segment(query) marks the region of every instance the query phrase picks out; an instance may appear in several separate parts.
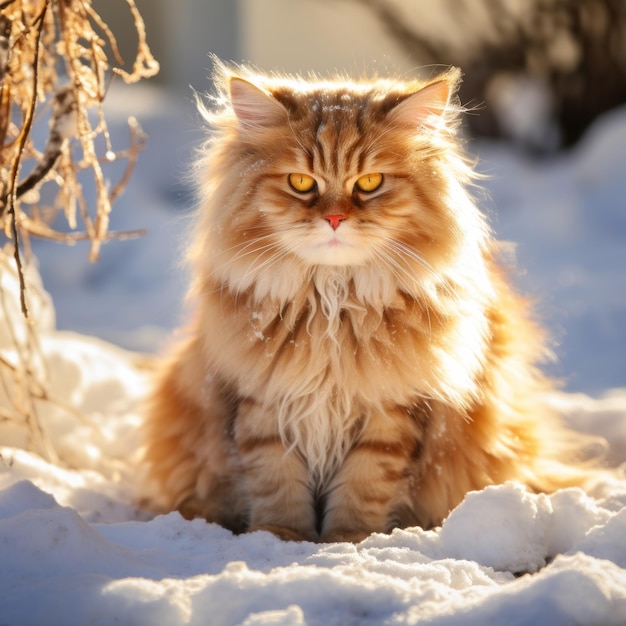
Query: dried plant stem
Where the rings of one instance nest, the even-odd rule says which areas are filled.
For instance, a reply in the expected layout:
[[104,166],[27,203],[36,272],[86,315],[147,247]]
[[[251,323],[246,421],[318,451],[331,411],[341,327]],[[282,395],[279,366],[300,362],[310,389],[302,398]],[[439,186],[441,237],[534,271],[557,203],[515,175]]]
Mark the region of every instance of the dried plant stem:
[[145,26],[134,0],[125,0],[128,6],[136,27],[136,31],[138,36],[138,47],[132,73],[128,73],[119,68],[114,68],[113,71],[122,76],[125,82],[130,83],[136,82],[142,78],[153,76],[159,71],[159,66],[153,57],[147,45]]
[[[0,376],[6,397],[11,401],[13,411],[26,425],[33,449],[40,451],[50,460],[57,461],[58,456],[44,430],[35,405],[35,399],[45,393],[45,378],[41,381],[40,376],[45,376],[45,371],[38,376],[35,372],[35,354],[39,355],[38,362],[43,363],[37,337],[31,320],[24,318],[25,335],[23,339],[19,338],[14,327],[14,323],[10,317],[4,289],[0,288],[0,302],[6,324],[5,328],[10,335],[15,354],[15,363],[0,354],[0,365],[2,369]],[[2,371],[11,373],[12,380],[12,388],[8,386]],[[17,269],[21,282],[23,279],[22,268]],[[6,261],[2,258],[4,266],[2,270],[7,272]]]
[[109,200],[110,204],[112,205],[125,188],[134,170],[138,157],[140,151],[142,150],[145,143],[145,136],[136,119],[132,117],[128,120],[130,131],[130,148],[127,154],[127,166],[121,178],[113,188],[110,193]]
[[17,186],[16,197],[18,199],[35,187],[46,177],[60,156],[65,139],[61,127],[67,123],[67,118],[76,112],[76,104],[71,86],[67,86],[58,90],[53,99],[53,109],[54,115],[47,142],[41,159],[25,180]]
[[[70,412],[78,411],[55,396],[49,389],[44,356],[39,346],[36,295],[28,292],[34,288],[25,277],[28,267],[23,265],[24,249],[30,254],[30,237],[40,237],[64,243],[86,240],[90,242],[89,260],[97,260],[103,243],[113,238],[137,237],[145,231],[118,232],[109,230],[111,207],[126,187],[145,142],[143,132],[134,118],[129,118],[130,146],[124,151],[114,150],[103,110],[103,101],[112,75],[120,75],[126,83],[157,74],[159,68],[147,45],[144,23],[133,0],[112,0],[126,3],[138,37],[138,46],[131,73],[110,66],[106,51],[107,41],[117,64],[123,63],[114,34],[92,6],[92,0],[0,0],[0,226],[11,243],[11,252],[0,249],[0,273],[11,273],[20,298],[9,305],[8,294],[0,281],[0,306],[5,332],[0,330],[0,381],[0,421],[12,420],[28,428],[32,449],[53,460],[57,457],[36,410],[49,403]],[[115,184],[109,189],[105,172],[109,162],[126,159],[126,166]],[[40,120],[48,117],[49,128],[44,147],[38,148],[32,136],[33,127],[41,128]],[[89,174],[95,184],[95,207],[90,206],[82,182]],[[54,202],[42,206],[41,188],[58,187]],[[53,221],[59,214],[64,216],[72,232],[57,230]],[[99,154],[103,141],[106,153]],[[66,72],[57,73],[62,64]]]
[[40,15],[37,20],[33,65],[33,96],[25,120],[18,138],[18,147],[9,172],[9,181],[8,202],[6,206],[10,217],[11,231],[14,244],[14,257],[18,272],[20,292],[20,302],[23,315],[28,319],[28,309],[25,296],[26,288],[20,254],[15,207],[16,202],[17,182],[21,159],[25,144],[31,130],[36,104],[40,43],[44,20],[47,9],[47,4],[45,4]]

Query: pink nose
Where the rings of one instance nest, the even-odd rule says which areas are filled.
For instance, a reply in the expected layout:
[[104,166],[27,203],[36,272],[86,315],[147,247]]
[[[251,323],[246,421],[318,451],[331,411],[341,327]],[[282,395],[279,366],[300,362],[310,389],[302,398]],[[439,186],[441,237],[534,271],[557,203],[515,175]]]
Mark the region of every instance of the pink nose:
[[330,224],[334,231],[339,227],[340,222],[347,219],[348,216],[344,214],[337,214],[335,215],[325,215],[324,217]]

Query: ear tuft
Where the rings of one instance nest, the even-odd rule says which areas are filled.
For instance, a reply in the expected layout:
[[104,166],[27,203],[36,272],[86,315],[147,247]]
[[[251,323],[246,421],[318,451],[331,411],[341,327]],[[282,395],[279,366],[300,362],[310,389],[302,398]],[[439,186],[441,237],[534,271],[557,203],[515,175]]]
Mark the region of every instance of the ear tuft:
[[239,121],[244,128],[252,129],[270,127],[285,119],[287,115],[286,109],[272,96],[246,80],[236,77],[231,77],[229,85],[230,91],[230,98],[233,109]]
[[414,128],[420,126],[433,129],[440,128],[444,121],[444,114],[448,109],[451,97],[455,88],[455,82],[445,78],[429,84],[407,97],[394,108],[391,113],[392,118],[400,123]]

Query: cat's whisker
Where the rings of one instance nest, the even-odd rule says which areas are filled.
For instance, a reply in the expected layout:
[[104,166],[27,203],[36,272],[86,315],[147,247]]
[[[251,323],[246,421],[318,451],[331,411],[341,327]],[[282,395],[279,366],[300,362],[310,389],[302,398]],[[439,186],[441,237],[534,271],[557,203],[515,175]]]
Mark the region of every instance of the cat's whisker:
[[[242,251],[230,259],[222,265],[233,265],[253,255],[256,256],[264,256],[267,252],[272,250],[278,247],[278,242],[273,242],[260,246],[252,248],[245,251]],[[251,263],[254,263],[254,259],[252,259]]]
[[239,256],[247,254],[247,250],[252,249],[249,253],[253,253],[258,249],[252,247],[264,240],[270,240],[275,239],[275,235],[272,232],[264,235],[242,242],[221,250],[216,255],[217,258],[231,253],[237,250],[237,254],[231,259],[233,261],[238,260]]
[[[418,253],[416,249],[405,242],[397,238],[393,237],[388,240],[391,244],[396,246],[408,255],[418,260],[422,264],[424,264],[430,268],[430,266],[423,256]],[[400,228],[393,228],[387,227],[387,230],[391,232],[396,232],[404,234],[406,231]]]
[[419,281],[418,276],[414,271],[409,261],[415,261],[421,267],[425,269],[432,278],[437,278],[437,274],[426,261],[409,249],[403,246],[398,242],[394,240],[389,240],[385,242],[385,251],[398,267],[402,269],[405,275],[409,278],[410,284],[418,284]]
[[[269,250],[282,248],[282,244],[275,239],[275,235],[271,234],[267,234],[245,242],[220,251],[216,258],[225,256],[230,251],[236,250],[239,245],[242,248],[234,255],[227,259],[215,268],[214,272],[220,273],[225,268],[233,266],[247,257],[254,255],[259,256],[264,256]],[[268,242],[258,246],[264,240],[268,240]],[[253,258],[250,268],[253,264],[254,260]]]
[[245,275],[247,277],[253,272],[259,274],[266,271],[270,269],[279,261],[283,259],[287,255],[289,251],[284,249],[280,250],[280,248],[276,253],[269,257],[259,264],[251,264],[248,270]]
[[423,296],[422,298],[415,298],[416,302],[424,312],[427,318],[429,336],[432,336],[432,326],[431,322],[429,300],[428,295],[421,285],[415,281],[415,277],[410,273],[409,269],[404,267],[389,254],[382,250],[377,250],[376,252],[379,259],[400,282],[403,282],[403,279],[408,279],[408,283],[415,291]]
[[403,282],[408,281],[412,287],[415,282],[415,278],[408,270],[408,268],[402,266],[399,261],[394,258],[390,253],[382,249],[375,248],[374,252],[377,258],[382,261],[386,268],[393,272],[395,277]]
[[288,255],[297,251],[298,246],[295,242],[286,244],[283,242],[275,242],[274,246],[266,246],[266,251],[275,248],[276,252],[264,260],[259,264],[251,263],[243,278],[247,278],[254,273],[260,275],[260,274],[269,270],[278,262]]
[[431,277],[435,279],[439,282],[442,282],[442,277],[423,256],[419,255],[416,251],[400,240],[392,239],[388,241],[388,246],[399,252],[404,256],[408,257],[416,262],[429,273]]
[[393,275],[397,278],[400,283],[404,284],[409,291],[418,291],[423,294],[426,293],[416,276],[411,272],[411,268],[402,264],[395,256],[383,249],[375,249],[375,253],[377,257]]

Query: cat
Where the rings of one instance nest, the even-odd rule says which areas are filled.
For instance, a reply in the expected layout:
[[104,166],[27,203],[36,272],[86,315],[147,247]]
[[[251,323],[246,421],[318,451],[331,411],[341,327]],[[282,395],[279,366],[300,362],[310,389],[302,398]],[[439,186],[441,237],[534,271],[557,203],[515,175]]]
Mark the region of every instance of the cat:
[[188,518],[200,516],[236,532],[266,530],[288,540],[357,542],[374,532],[389,532],[396,527],[438,525],[469,491],[515,479],[541,492],[581,483],[586,473],[575,461],[578,444],[551,416],[543,397],[554,385],[537,367],[548,352],[528,301],[513,290],[499,246],[474,198],[476,175],[457,134],[462,111],[456,95],[461,73],[455,67],[425,81],[322,79],[267,75],[239,66],[218,65],[215,77],[217,92],[211,107],[199,106],[211,132],[193,171],[200,199],[189,252],[192,281],[189,291],[190,320],[161,364],[146,411],[144,463],[160,510],[178,509]]

